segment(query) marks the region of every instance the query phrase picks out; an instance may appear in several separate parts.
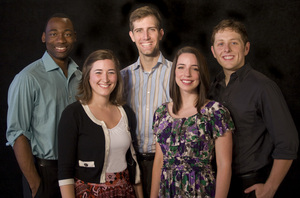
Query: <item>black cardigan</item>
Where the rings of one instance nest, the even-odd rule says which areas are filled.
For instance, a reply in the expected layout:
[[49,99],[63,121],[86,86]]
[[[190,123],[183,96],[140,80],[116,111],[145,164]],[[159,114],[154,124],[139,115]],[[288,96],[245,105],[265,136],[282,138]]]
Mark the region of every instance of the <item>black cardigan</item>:
[[[62,114],[58,128],[58,179],[61,180],[73,178],[77,178],[86,182],[96,183],[100,183],[100,176],[103,168],[105,153],[105,136],[102,127],[91,120],[85,112],[80,102],[78,101],[66,107]],[[129,106],[125,105],[123,107],[126,113],[127,117],[133,144],[136,150],[137,146],[136,133],[135,134],[136,126],[136,119],[135,114]],[[93,168],[79,167],[78,160],[87,161],[94,161],[95,167]]]

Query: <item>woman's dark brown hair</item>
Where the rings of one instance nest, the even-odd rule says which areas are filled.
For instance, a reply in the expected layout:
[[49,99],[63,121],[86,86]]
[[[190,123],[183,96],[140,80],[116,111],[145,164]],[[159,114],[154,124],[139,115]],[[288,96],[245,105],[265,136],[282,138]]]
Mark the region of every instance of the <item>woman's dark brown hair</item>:
[[173,108],[172,110],[174,114],[178,114],[177,113],[180,109],[182,105],[182,100],[179,87],[176,82],[175,79],[175,72],[179,56],[184,53],[190,53],[195,55],[198,63],[199,75],[199,84],[197,88],[196,87],[198,95],[198,96],[195,102],[195,108],[196,106],[198,112],[200,112],[201,108],[205,103],[207,99],[207,97],[209,86],[210,81],[209,80],[210,75],[207,66],[206,60],[202,53],[197,49],[193,47],[187,46],[178,50],[173,61],[172,70],[171,68],[170,83],[169,87],[170,89],[170,96],[173,102]]

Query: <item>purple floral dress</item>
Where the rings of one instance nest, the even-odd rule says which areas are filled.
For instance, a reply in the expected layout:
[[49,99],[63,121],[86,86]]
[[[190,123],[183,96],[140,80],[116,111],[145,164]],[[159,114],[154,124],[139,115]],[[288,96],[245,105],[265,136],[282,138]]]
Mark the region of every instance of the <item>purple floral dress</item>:
[[234,125],[229,112],[226,108],[219,103],[211,100],[201,111],[201,112],[186,118],[172,118],[167,109],[167,103],[160,106],[156,111],[154,115],[153,128],[154,133],[163,153],[163,163],[159,193],[159,197],[175,197],[179,198],[196,197],[215,197],[215,173],[212,167],[212,160],[214,156],[214,142],[217,137],[222,136],[227,130],[234,130]]

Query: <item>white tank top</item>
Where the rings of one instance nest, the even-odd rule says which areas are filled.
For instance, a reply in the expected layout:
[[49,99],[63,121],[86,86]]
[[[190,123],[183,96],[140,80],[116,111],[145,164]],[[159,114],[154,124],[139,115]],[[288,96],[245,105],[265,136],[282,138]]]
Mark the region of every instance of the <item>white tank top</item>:
[[110,150],[108,156],[108,165],[106,171],[108,173],[112,173],[121,172],[127,168],[126,155],[126,153],[130,146],[131,142],[131,140],[128,134],[126,125],[124,117],[122,116],[119,122],[114,128],[110,129],[108,129],[110,137]]

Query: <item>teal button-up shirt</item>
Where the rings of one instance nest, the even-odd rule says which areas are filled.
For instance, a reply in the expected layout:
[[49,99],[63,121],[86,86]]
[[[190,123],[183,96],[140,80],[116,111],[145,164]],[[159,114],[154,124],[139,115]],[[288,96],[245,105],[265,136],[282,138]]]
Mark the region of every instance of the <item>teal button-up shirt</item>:
[[13,146],[17,138],[22,134],[28,138],[32,149],[33,155],[43,159],[58,159],[57,138],[57,129],[61,114],[65,107],[76,100],[75,96],[77,93],[77,87],[81,77],[81,73],[78,69],[78,65],[70,58],[68,69],[68,77],[65,76],[59,66],[54,61],[46,51],[42,58],[32,63],[23,69],[20,73],[16,75],[9,88],[8,96],[7,130],[6,135],[9,145]]

